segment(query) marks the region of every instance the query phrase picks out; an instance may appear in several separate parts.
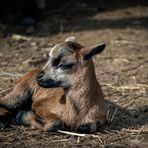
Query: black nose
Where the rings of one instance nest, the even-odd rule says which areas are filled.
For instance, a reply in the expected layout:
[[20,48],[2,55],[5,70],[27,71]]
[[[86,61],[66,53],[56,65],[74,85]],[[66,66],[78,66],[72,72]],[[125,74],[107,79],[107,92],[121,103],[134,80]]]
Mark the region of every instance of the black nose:
[[43,75],[41,78],[40,75],[38,79],[37,77],[37,81],[39,85],[40,86],[46,88],[51,88],[60,87],[61,81],[55,81],[52,79],[48,78],[44,79]]
[[45,74],[42,70],[37,76],[37,78],[38,80],[42,78]]

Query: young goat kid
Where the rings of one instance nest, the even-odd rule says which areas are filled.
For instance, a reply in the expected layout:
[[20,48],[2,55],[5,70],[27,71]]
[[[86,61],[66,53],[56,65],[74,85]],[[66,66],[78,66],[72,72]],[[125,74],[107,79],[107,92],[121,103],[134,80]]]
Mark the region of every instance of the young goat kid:
[[94,64],[91,58],[95,55],[100,53],[104,50],[105,46],[104,44],[98,45],[92,47],[86,48],[81,45],[74,40],[74,38],[69,38],[64,42],[59,44],[53,47],[49,53],[49,59],[46,65],[42,69],[36,69],[31,71],[27,73],[21,78],[18,81],[12,92],[11,92],[5,97],[0,99],[0,124],[1,128],[5,127],[9,121],[11,117],[15,118],[16,123],[21,124],[29,125],[35,128],[38,128],[43,131],[56,131],[65,127],[68,127],[79,132],[87,133],[91,133],[96,131],[97,127],[104,124],[106,120],[106,112],[105,103],[102,91],[100,86],[97,81],[94,68]]

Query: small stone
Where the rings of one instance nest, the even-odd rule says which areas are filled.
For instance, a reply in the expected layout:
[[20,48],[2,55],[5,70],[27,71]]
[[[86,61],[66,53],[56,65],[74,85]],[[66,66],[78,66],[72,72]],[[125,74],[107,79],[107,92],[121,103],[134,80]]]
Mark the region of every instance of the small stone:
[[31,42],[30,45],[32,46],[36,46],[37,45],[36,42]]

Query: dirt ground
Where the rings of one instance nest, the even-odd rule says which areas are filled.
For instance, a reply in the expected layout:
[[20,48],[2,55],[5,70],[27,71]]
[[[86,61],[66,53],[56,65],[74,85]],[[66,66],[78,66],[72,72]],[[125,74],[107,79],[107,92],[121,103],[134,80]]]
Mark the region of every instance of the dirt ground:
[[2,97],[8,93],[15,84],[16,79],[24,73],[36,67],[43,66],[48,58],[48,52],[52,46],[62,41],[67,37],[72,35],[76,37],[79,42],[86,46],[93,45],[97,43],[106,43],[106,50],[100,55],[94,58],[97,77],[102,87],[108,109],[108,117],[109,123],[104,130],[99,131],[93,135],[83,137],[57,133],[39,133],[28,127],[12,125],[8,128],[0,131],[0,148],[11,147],[62,147],[102,147],[108,148],[112,147],[116,148],[133,147],[148,147],[148,7],[144,6],[136,6],[134,7],[128,7],[111,11],[99,12],[91,8],[83,10],[74,10],[71,12],[62,15],[56,14],[53,16],[49,13],[49,17],[40,21],[32,30],[26,35],[23,29],[17,26],[11,26],[0,23],[0,27],[1,31],[0,36],[0,97]]

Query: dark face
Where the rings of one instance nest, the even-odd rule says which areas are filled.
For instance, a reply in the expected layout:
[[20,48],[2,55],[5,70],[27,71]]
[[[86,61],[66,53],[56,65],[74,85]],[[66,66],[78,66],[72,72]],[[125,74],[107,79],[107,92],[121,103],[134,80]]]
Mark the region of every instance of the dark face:
[[[104,44],[95,46],[93,48],[89,48],[85,49],[84,47],[79,44],[75,42],[66,41],[66,42],[58,44],[54,47],[53,47],[49,53],[49,59],[47,63],[43,68],[41,72],[38,74],[37,79],[38,84],[42,87],[48,88],[61,87],[67,88],[68,87],[73,86],[78,80],[79,82],[80,77],[86,77],[85,75],[83,76],[83,71],[87,66],[87,61],[93,56],[103,51],[104,47],[105,47]],[[81,76],[79,76],[80,74],[81,72]]]
[[79,59],[77,54],[78,54],[77,50],[78,50],[82,47],[79,44],[70,42],[63,42],[65,43],[61,43],[52,48],[52,49],[49,54],[49,59],[47,63],[43,68],[41,72],[38,74],[37,79],[39,85],[46,88],[62,87],[66,87],[66,88],[72,85],[72,84],[76,78],[75,77],[76,71],[78,70],[79,64]]

